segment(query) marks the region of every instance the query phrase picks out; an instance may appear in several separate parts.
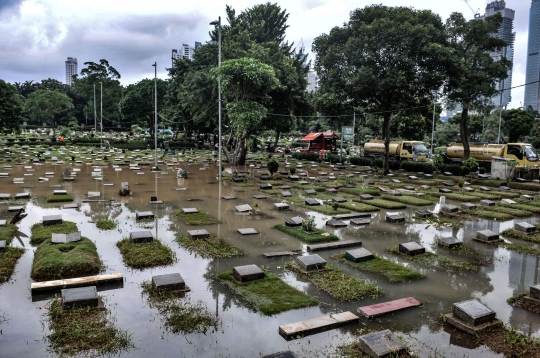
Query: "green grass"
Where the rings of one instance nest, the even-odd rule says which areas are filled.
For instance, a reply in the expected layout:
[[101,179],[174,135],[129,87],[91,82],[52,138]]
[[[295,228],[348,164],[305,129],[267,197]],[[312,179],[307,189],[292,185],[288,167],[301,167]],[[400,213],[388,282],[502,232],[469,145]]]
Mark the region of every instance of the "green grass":
[[529,293],[520,293],[506,300],[509,305],[513,305],[524,297],[529,295]]
[[41,243],[35,252],[31,273],[31,278],[36,281],[45,281],[94,275],[98,274],[104,268],[98,254],[95,244],[87,238],[82,237],[81,241],[63,244],[51,244],[51,239],[48,239]]
[[357,263],[350,261],[345,258],[345,253],[342,253],[331,256],[335,259],[359,270],[364,272],[380,274],[388,280],[388,281],[393,283],[420,279],[426,277],[418,272],[378,256],[374,255],[374,259],[368,261]]
[[164,245],[158,240],[154,239],[152,242],[144,243],[132,243],[129,238],[125,238],[115,244],[119,249],[125,264],[130,267],[137,269],[142,269],[159,266],[165,266],[170,265],[175,262],[176,258],[174,252],[168,247]]
[[[369,356],[364,353],[361,346],[358,342],[350,342],[352,343],[343,344],[336,347],[335,352],[337,357],[346,358],[369,358]],[[413,355],[407,351],[401,354],[396,354],[392,353],[385,357],[392,358],[405,358],[416,357],[416,355]],[[373,333],[371,332],[366,332],[364,330],[362,334]],[[393,347],[389,347],[390,350]]]
[[340,203],[339,202],[339,206],[346,209],[353,211],[360,212],[368,212],[381,211],[378,207],[366,204],[365,202],[361,202],[357,201],[359,199],[354,199],[355,202],[351,203],[352,202]]
[[336,209],[333,208],[329,205],[324,205],[310,206],[303,203],[297,203],[296,205],[303,208],[308,210],[309,211],[315,211],[326,215],[330,215],[345,214],[350,213],[350,211],[339,207]]
[[347,301],[358,300],[368,298],[377,298],[383,295],[383,290],[379,287],[374,285],[372,282],[355,277],[350,276],[341,271],[337,265],[327,265],[325,270],[316,272],[305,273],[301,272],[295,264],[287,263],[284,267],[295,272],[304,279],[312,283],[319,289],[327,293],[336,300],[343,301]]
[[26,249],[20,248],[11,247],[7,246],[5,252],[0,253],[0,285],[8,281],[11,277],[14,271],[16,264],[19,259],[24,253]]
[[48,203],[67,202],[72,202],[74,199],[72,195],[70,194],[66,194],[60,195],[49,194],[46,198],[46,202]]
[[470,272],[477,271],[479,267],[468,262],[458,260],[428,252],[424,254],[413,256],[406,255],[400,252],[399,251],[398,246],[390,246],[386,251],[393,254],[407,259],[411,261],[428,267],[446,271],[449,272]]
[[380,194],[379,190],[372,188],[360,187],[356,187],[354,188],[341,188],[340,191],[341,192],[356,195],[365,194],[369,194],[375,196],[379,196]]
[[268,272],[265,273],[266,277],[263,279],[242,283],[233,278],[232,271],[227,271],[216,276],[225,283],[232,291],[241,296],[246,300],[256,309],[266,315],[271,315],[290,310],[319,305],[317,300],[290,286],[283,281],[275,274]]
[[58,304],[58,299],[56,298],[51,301],[47,314],[47,322],[50,333],[47,337],[51,350],[58,356],[113,356],[118,355],[121,351],[125,351],[134,348],[130,333],[120,330],[110,323],[111,320],[109,311],[84,308],[75,308],[67,310],[62,309]]
[[[465,202],[477,202],[481,200],[481,198],[476,196],[469,195],[457,193],[456,192],[450,193],[441,193],[437,191],[438,192],[430,192],[429,195],[437,197],[444,196],[445,196],[447,200],[453,200]],[[452,188],[449,190],[457,191],[457,189]]]
[[540,212],[540,207],[535,206],[531,205],[522,204],[516,203],[518,204],[501,204],[501,206],[504,206],[522,210],[532,212],[530,213],[539,214]]
[[513,216],[514,217],[528,217],[532,216],[530,212],[528,211],[517,209],[512,206],[514,205],[498,205],[494,207],[487,207],[483,208],[483,210],[499,212],[508,214]]
[[489,193],[477,191],[474,192],[467,193],[467,195],[469,195],[481,198],[482,199],[484,199],[496,201],[501,199],[502,198],[501,196],[494,193]]
[[486,219],[502,221],[506,221],[510,220],[514,218],[514,215],[513,215],[503,212],[496,211],[488,209],[483,209],[479,208],[474,210],[469,210],[463,213],[465,213],[469,215],[469,216],[482,218]]
[[406,205],[404,204],[382,199],[372,199],[374,200],[360,201],[362,203],[370,203],[367,205],[371,205],[373,206],[385,209],[405,209]]
[[236,247],[228,245],[223,239],[219,239],[216,237],[210,237],[206,239],[193,239],[183,236],[179,236],[176,240],[179,244],[191,253],[195,253],[195,255],[199,255],[203,258],[226,258],[245,255],[242,251]]
[[77,225],[73,222],[68,221],[64,221],[61,224],[45,226],[41,223],[34,224],[31,228],[31,232],[30,243],[33,245],[41,244],[44,241],[51,238],[53,233],[64,234],[72,233],[78,231]]
[[302,227],[290,227],[280,224],[276,224],[274,228],[286,234],[296,238],[304,242],[313,244],[318,243],[333,241],[337,241],[340,239],[338,237],[332,234],[326,232],[322,230],[315,228],[310,232],[304,231]]
[[382,195],[382,198],[386,200],[393,201],[409,205],[418,206],[423,206],[430,205],[434,203],[434,200],[429,200],[418,197],[408,196],[400,196]]
[[96,222],[96,227],[101,230],[111,230],[115,229],[117,225],[115,221],[107,219],[98,219]]
[[302,185],[296,184],[291,186],[293,187],[291,188],[301,190],[303,191],[311,189],[321,193],[326,191],[326,188],[322,186],[310,184]]
[[525,245],[512,243],[502,243],[500,246],[512,251],[529,255],[534,256],[540,256],[540,248],[533,247]]
[[0,241],[5,240],[6,242],[6,247],[9,246],[14,237],[17,233],[18,232],[18,228],[16,225],[12,224],[8,224],[4,226],[0,226]]
[[181,219],[188,225],[201,225],[216,224],[220,221],[213,217],[208,214],[203,212],[191,213],[184,213],[181,211],[176,211],[174,214]]
[[143,295],[147,296],[147,301],[151,308],[156,308],[160,314],[164,317],[166,329],[177,334],[201,333],[205,334],[210,328],[217,329],[219,321],[218,317],[213,313],[211,313],[202,301],[193,301],[188,298],[179,297],[174,292],[160,291],[153,290],[151,282],[145,280],[141,285],[143,289]]
[[[511,228],[509,228],[500,233],[503,236],[508,238],[521,240],[529,242],[536,243],[540,244],[540,233],[532,234],[528,235],[517,232]],[[537,229],[538,231],[538,226]]]

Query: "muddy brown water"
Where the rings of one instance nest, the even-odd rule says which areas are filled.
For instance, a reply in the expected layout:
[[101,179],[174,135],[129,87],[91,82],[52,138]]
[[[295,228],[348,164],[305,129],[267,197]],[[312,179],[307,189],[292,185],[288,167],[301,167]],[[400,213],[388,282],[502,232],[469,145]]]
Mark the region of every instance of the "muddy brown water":
[[[29,172],[20,165],[4,171],[9,172],[9,178],[0,178],[0,193],[30,192],[33,198],[26,206],[28,215],[19,225],[21,236],[12,243],[27,249],[10,281],[0,286],[0,316],[7,320],[0,324],[0,357],[54,357],[47,349],[44,301],[33,302],[30,293],[30,275],[34,249],[29,243],[30,227],[45,215],[61,214],[64,219],[76,222],[83,235],[93,240],[106,267],[104,273],[122,272],[125,278],[124,288],[100,292],[114,317],[116,326],[131,333],[136,348],[118,355],[133,357],[255,357],[289,349],[301,357],[321,357],[333,355],[336,346],[356,339],[356,331],[361,328],[373,330],[390,329],[402,336],[413,352],[422,357],[434,356],[461,357],[492,357],[496,355],[484,346],[476,346],[474,340],[440,325],[440,314],[450,312],[454,302],[477,298],[495,311],[501,320],[527,334],[540,338],[540,316],[508,305],[505,300],[539,282],[540,259],[471,241],[477,230],[488,229],[498,232],[513,226],[513,221],[503,222],[485,221],[467,222],[464,228],[439,231],[411,217],[414,211],[421,209],[438,210],[438,205],[398,210],[405,215],[408,223],[402,226],[384,223],[385,209],[372,214],[372,223],[362,228],[364,247],[373,252],[419,270],[428,277],[422,280],[396,284],[388,283],[376,275],[363,273],[342,264],[338,264],[346,273],[370,280],[386,292],[382,298],[350,302],[339,302],[282,268],[289,258],[266,259],[261,254],[265,252],[306,249],[301,242],[272,228],[286,217],[314,215],[318,227],[333,232],[342,239],[355,239],[343,229],[333,230],[324,226],[328,216],[293,206],[290,212],[277,212],[271,209],[275,199],[255,200],[252,196],[260,192],[257,187],[235,187],[229,183],[217,184],[215,166],[202,171],[198,165],[190,166],[190,179],[177,179],[174,168],[165,169],[167,173],[151,173],[149,167],[141,167],[142,175],[123,167],[121,172],[109,166],[103,168],[104,181],[91,177],[92,165],[77,165],[80,170],[74,183],[61,183],[62,165],[34,165],[35,172]],[[320,300],[318,307],[289,311],[269,317],[256,312],[212,277],[235,266],[254,263],[261,265],[278,274],[291,285]],[[154,275],[179,272],[191,289],[190,298],[204,301],[210,311],[218,314],[220,321],[218,329],[204,334],[170,334],[163,326],[163,319],[156,310],[149,307],[141,293],[140,283]],[[493,263],[474,273],[448,273],[425,268],[385,253],[385,247],[409,241],[418,241],[430,251],[450,256],[455,256],[433,244],[442,232],[453,235],[470,247],[480,249],[493,258]],[[288,342],[278,334],[278,326],[346,310],[354,312],[362,305],[412,296],[424,303],[423,307],[409,310]],[[158,217],[150,230],[176,253],[178,261],[172,266],[142,270],[132,270],[124,265],[115,243],[133,231],[146,228],[135,222],[135,211],[150,210]],[[189,227],[172,214],[181,207],[195,207],[221,219],[223,224],[199,227],[222,237],[245,252],[243,257],[217,260],[203,259],[187,252],[174,241],[175,235],[185,234]],[[115,206],[109,202],[81,203],[79,209],[61,209],[61,204],[45,204],[45,196],[54,190],[53,185],[60,185],[75,197],[77,204],[87,197],[87,191],[100,191],[101,198],[114,200]],[[265,215],[261,217],[236,214],[234,208],[237,204],[257,204]],[[91,221],[108,217],[119,222],[119,227],[112,231],[99,231]],[[134,194],[130,197],[119,197],[120,182],[128,181]],[[253,227],[261,234],[241,237],[236,228]],[[330,256],[341,250],[317,252],[330,263],[336,263]],[[46,171],[56,172],[49,182],[37,182]],[[151,195],[165,202],[161,205],[148,205]],[[25,184],[13,184],[11,179],[25,175]],[[8,218],[7,206],[0,203],[1,218]],[[237,200],[219,200],[222,195],[235,195]],[[527,218],[528,223],[536,223],[535,218]]]

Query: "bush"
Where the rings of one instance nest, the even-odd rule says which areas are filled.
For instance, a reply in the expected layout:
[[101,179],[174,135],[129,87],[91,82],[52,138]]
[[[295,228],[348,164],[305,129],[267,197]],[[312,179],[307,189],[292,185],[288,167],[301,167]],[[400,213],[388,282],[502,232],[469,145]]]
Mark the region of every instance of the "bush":
[[294,152],[293,154],[292,152],[292,157],[298,160],[317,161],[318,161],[319,157],[318,153],[312,153],[298,152]]
[[431,173],[434,171],[434,167],[432,163],[428,162],[422,162],[406,161],[402,161],[400,165],[400,169],[404,169],[405,171],[412,172],[418,172]]
[[292,142],[291,144],[291,148],[307,148],[309,143],[307,142]]
[[369,159],[365,157],[350,157],[349,159],[350,163],[354,165],[365,166],[372,166],[373,164],[372,160]]
[[373,160],[373,165],[379,168],[382,168],[383,166],[383,160],[380,158]]
[[461,175],[462,170],[459,164],[446,164],[441,167],[441,172],[449,172],[457,176]]
[[508,186],[513,189],[532,191],[540,191],[540,184],[530,183],[510,182],[509,181]]

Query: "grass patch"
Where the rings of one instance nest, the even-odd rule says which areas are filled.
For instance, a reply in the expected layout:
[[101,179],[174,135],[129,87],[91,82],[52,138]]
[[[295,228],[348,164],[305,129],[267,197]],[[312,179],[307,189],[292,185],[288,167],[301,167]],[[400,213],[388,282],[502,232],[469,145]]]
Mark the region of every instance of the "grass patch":
[[98,219],[96,222],[96,227],[101,230],[112,230],[116,228],[116,226],[117,226],[115,221],[107,219]]
[[46,203],[68,202],[72,202],[74,199],[72,195],[70,194],[64,194],[60,195],[48,194],[46,198]]
[[18,232],[18,228],[16,225],[12,224],[8,224],[0,227],[0,241],[5,240],[6,242],[6,247],[9,246],[12,240],[17,233]]
[[[500,233],[503,236],[507,238],[516,239],[534,243],[540,244],[540,233],[539,233],[528,235],[517,232],[511,228],[509,228]],[[537,229],[538,231],[538,226]]]
[[520,244],[508,243],[502,243],[500,246],[512,251],[530,255],[533,256],[540,256],[540,249],[538,248]]
[[382,198],[386,200],[393,201],[409,205],[418,206],[424,206],[433,204],[434,200],[427,200],[419,197],[407,196],[398,196],[382,195]]
[[311,282],[319,289],[326,292],[335,299],[341,301],[346,301],[357,300],[367,298],[377,298],[383,295],[382,289],[369,281],[347,275],[340,270],[338,266],[334,265],[326,265],[326,269],[318,272],[304,273],[299,270],[297,266],[291,263],[287,263],[285,267],[290,270],[295,272],[304,279]]
[[468,272],[477,271],[479,267],[468,262],[454,259],[438,255],[433,253],[427,252],[424,254],[413,256],[406,255],[400,252],[397,246],[390,246],[386,251],[392,254],[405,258],[410,261],[432,268],[443,270],[449,272]]
[[283,281],[276,275],[269,272],[265,272],[266,277],[263,279],[242,283],[233,278],[232,271],[227,271],[216,276],[225,283],[231,290],[245,299],[256,309],[266,315],[271,315],[290,310],[319,305],[317,300],[290,286]]
[[355,195],[357,196],[361,194],[369,194],[375,196],[379,196],[380,194],[379,190],[372,188],[358,187],[354,187],[356,188],[341,188],[340,191],[341,192]]
[[61,224],[45,226],[41,223],[35,223],[31,228],[31,232],[30,243],[33,245],[41,244],[44,241],[51,238],[53,233],[65,234],[72,233],[78,231],[77,225],[73,222],[68,221],[64,221]]
[[480,334],[478,338],[479,343],[488,346],[494,353],[499,353],[506,357],[535,358],[540,357],[540,339],[527,336],[516,331],[514,327],[508,327],[502,324],[498,327]]
[[359,199],[352,199],[356,202],[352,203],[348,202],[344,203],[339,203],[339,207],[358,212],[370,212],[379,211],[381,210],[377,207],[370,205],[357,201]]
[[506,300],[508,304],[513,306],[514,305],[524,297],[530,295],[527,293],[520,293]]
[[36,250],[34,256],[31,273],[31,278],[36,281],[47,281],[52,280],[96,275],[102,270],[103,266],[98,254],[95,244],[87,238],[82,237],[81,241],[63,244],[51,244],[51,239],[45,240]]
[[453,219],[449,217],[445,216],[439,216],[437,217],[433,216],[435,217],[421,219],[425,224],[432,225],[434,228],[439,229],[449,227],[456,228],[460,228],[464,226],[464,225],[461,221]]
[[405,209],[406,205],[404,204],[386,200],[380,199],[372,199],[374,200],[362,201],[359,202],[363,203],[370,203],[367,205],[370,205],[381,208],[386,209]]
[[475,191],[477,192],[471,192],[466,194],[469,195],[481,198],[482,199],[492,200],[494,201],[499,200],[502,198],[501,196],[494,193],[490,193]]
[[484,210],[493,211],[504,213],[511,215],[515,217],[530,217],[531,213],[527,211],[513,208],[512,206],[506,206],[498,205],[494,207],[487,207],[483,208]]
[[118,329],[111,324],[108,311],[84,308],[76,308],[65,310],[58,306],[58,299],[56,298],[51,301],[47,315],[47,321],[49,329],[52,333],[46,337],[53,352],[60,356],[111,356],[116,355],[120,352],[134,347],[129,333]]
[[151,242],[145,243],[132,243],[129,238],[125,238],[116,244],[122,255],[124,263],[128,266],[137,269],[142,269],[159,266],[166,266],[172,264],[176,259],[175,255],[171,249],[155,239]]
[[191,213],[184,213],[181,211],[176,211],[174,214],[181,219],[188,225],[201,225],[216,224],[220,221],[213,217],[208,214],[203,212]]
[[5,252],[0,253],[0,285],[8,281],[11,277],[14,271],[16,264],[19,259],[24,253],[26,249],[20,248],[16,248],[7,246]]
[[143,289],[142,294],[147,296],[147,302],[151,308],[156,308],[161,315],[165,317],[165,326],[170,332],[183,334],[196,333],[201,333],[205,334],[212,326],[215,330],[219,322],[218,318],[208,310],[202,301],[192,301],[187,298],[179,298],[174,292],[160,291],[153,290],[151,282],[145,280],[141,285]]
[[380,274],[388,280],[388,281],[393,283],[420,279],[426,277],[418,272],[386,259],[374,255],[374,259],[368,261],[357,263],[350,261],[345,258],[345,253],[342,253],[331,256],[335,259],[359,270],[364,272]]
[[322,186],[310,184],[302,185],[296,184],[291,186],[294,189],[303,190],[301,191],[309,190],[311,189],[316,191],[317,192],[325,192],[326,190],[326,188]]
[[337,241],[340,239],[333,234],[328,233],[322,230],[315,228],[310,232],[306,231],[301,227],[290,227],[280,224],[276,224],[274,228],[286,234],[296,238],[307,243],[317,243],[333,241]]
[[463,213],[473,217],[477,217],[486,219],[502,221],[506,221],[510,220],[514,218],[514,215],[512,215],[508,213],[503,212],[495,211],[492,209],[481,209],[480,208],[473,210],[469,210]]
[[311,211],[315,211],[326,215],[329,215],[346,214],[351,212],[342,208],[339,208],[335,209],[328,205],[324,205],[310,206],[303,203],[297,203],[296,205],[303,208],[307,209]]
[[183,236],[179,236],[176,240],[179,244],[191,253],[195,253],[195,255],[199,255],[203,258],[226,258],[245,255],[242,251],[236,247],[228,245],[223,239],[219,239],[216,237],[210,237],[206,239],[193,239]]
[[[429,195],[437,197],[438,196],[445,196],[447,200],[453,200],[465,202],[477,202],[481,200],[481,198],[476,196],[463,194],[455,193],[456,192],[450,193],[441,193],[437,192],[430,192]],[[452,190],[457,190],[455,189],[449,189]]]
[[[357,342],[352,342],[350,343],[341,345],[336,348],[336,353],[338,357],[345,358],[368,358],[370,357],[363,352],[359,343]],[[408,352],[403,352],[405,353],[397,354],[392,353],[387,357],[392,358],[404,358],[417,357],[414,355],[412,355]],[[363,330],[362,334],[372,333],[370,332],[364,332]]]
[[522,204],[516,203],[518,204],[501,204],[501,206],[504,206],[522,210],[530,212],[536,214],[540,213],[540,207],[535,206],[531,205]]

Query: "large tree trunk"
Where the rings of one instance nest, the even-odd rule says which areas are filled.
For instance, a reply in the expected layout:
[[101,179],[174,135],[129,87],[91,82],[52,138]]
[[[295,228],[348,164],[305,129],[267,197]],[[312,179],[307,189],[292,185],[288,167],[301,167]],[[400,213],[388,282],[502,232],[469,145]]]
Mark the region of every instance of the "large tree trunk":
[[468,127],[468,108],[464,107],[462,112],[460,122],[460,134],[464,152],[463,157],[463,161],[467,160],[469,158],[470,154],[469,138]]
[[280,132],[278,131],[276,131],[276,134],[274,144],[274,150],[278,149],[277,148],[278,143],[280,135]]
[[238,164],[241,165],[245,165],[247,153],[247,142],[248,142],[247,138],[240,140],[241,146],[240,153],[240,157],[238,161]]
[[383,129],[383,136],[385,148],[385,151],[383,161],[383,171],[384,175],[386,175],[390,173],[389,164],[389,153],[390,131],[390,119],[391,113],[389,112],[385,112],[384,114]]

